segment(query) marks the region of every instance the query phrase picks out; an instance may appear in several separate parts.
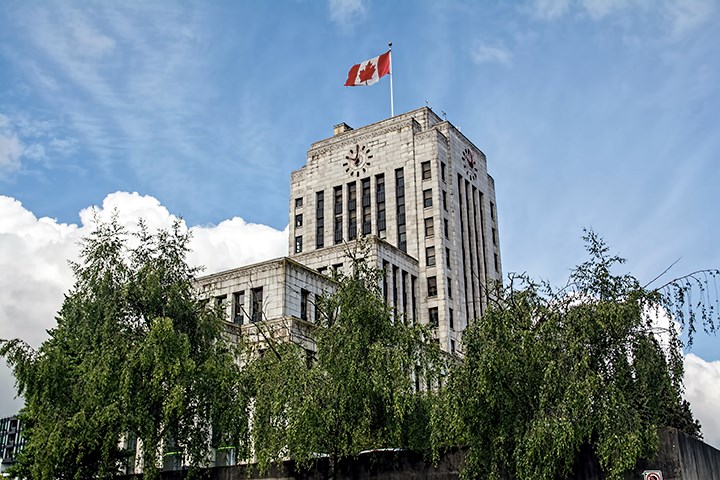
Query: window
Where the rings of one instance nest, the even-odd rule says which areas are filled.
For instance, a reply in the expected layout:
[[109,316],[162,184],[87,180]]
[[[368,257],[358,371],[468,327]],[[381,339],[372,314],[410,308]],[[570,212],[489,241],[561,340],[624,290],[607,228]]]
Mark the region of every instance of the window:
[[335,186],[334,189],[334,243],[337,244],[341,243],[343,239],[342,225],[343,221],[342,214],[342,203],[343,197],[342,190],[342,186]]
[[451,352],[451,353],[455,353],[456,351],[456,347],[455,342],[454,340],[450,340]]
[[428,218],[424,218],[425,229],[425,235],[426,237],[430,237],[434,236],[434,222],[432,217]]
[[316,248],[320,248],[324,247],[324,191],[319,191],[321,192],[316,192]]
[[303,225],[303,216],[302,214],[298,214],[296,215],[295,216],[295,227],[302,227]]
[[429,266],[433,266],[436,264],[435,247],[431,246],[426,248],[426,265]]
[[377,235],[382,238],[384,238],[386,233],[386,224],[385,201],[385,189],[384,174],[380,174],[375,177],[376,181],[376,196],[377,218]]
[[296,236],[295,239],[295,252],[296,254],[302,252],[302,236]]
[[446,179],[446,164],[441,162],[441,178],[444,183]]
[[444,191],[442,193],[443,208],[447,211],[448,210],[447,205],[447,193],[448,192]]
[[429,322],[430,326],[434,327],[438,327],[439,320],[438,307],[434,307],[429,309]]
[[362,234],[367,235],[371,234],[371,201],[370,192],[371,188],[370,183],[370,178],[366,178],[361,180],[362,195]]
[[226,302],[227,298],[226,294],[221,296],[215,297],[215,305],[217,309],[221,311],[221,316],[222,314],[223,319],[226,319]]
[[295,208],[301,208],[303,205],[303,198],[301,197],[299,197],[295,199]]
[[405,253],[407,249],[407,243],[405,219],[405,206],[404,183],[404,172],[402,168],[395,170],[396,180],[396,192],[397,214],[398,248]]
[[451,269],[451,261],[450,250],[447,246],[445,249],[446,268]]
[[490,212],[491,218],[494,222],[495,220],[495,204],[492,202],[490,202]]
[[448,296],[451,300],[453,298],[452,291],[452,281],[451,277],[447,277],[447,282]]
[[447,219],[443,219],[444,233],[445,238],[448,238],[449,240],[449,224]]
[[448,316],[449,323],[449,327],[450,329],[454,329],[454,321],[453,310],[451,307],[449,310],[449,318]]
[[499,272],[499,262],[498,255],[496,252],[494,255],[494,264],[496,272],[500,273]]
[[339,264],[333,264],[331,267],[332,271],[336,273],[337,275],[341,275],[343,272],[343,264],[341,263],[337,263]]
[[430,180],[431,178],[431,163],[428,161],[421,163],[422,179],[423,180]]
[[357,187],[356,182],[348,183],[348,239],[352,240],[356,238],[357,234]]
[[301,289],[300,316],[301,320],[308,320],[308,308],[310,292],[304,289]]
[[494,228],[492,228],[492,241],[494,246],[497,246],[497,242],[496,229]]
[[431,189],[427,189],[423,191],[423,204],[425,208],[430,207],[433,205],[432,195],[432,191]]
[[258,287],[251,289],[251,308],[252,306],[251,315],[251,321],[254,323],[262,320],[263,300],[263,287]]
[[244,323],[244,291],[245,290],[233,293],[233,322],[240,325]]
[[431,276],[433,277],[428,277],[427,281],[428,293],[428,297],[433,297],[437,296],[437,280],[435,276]]

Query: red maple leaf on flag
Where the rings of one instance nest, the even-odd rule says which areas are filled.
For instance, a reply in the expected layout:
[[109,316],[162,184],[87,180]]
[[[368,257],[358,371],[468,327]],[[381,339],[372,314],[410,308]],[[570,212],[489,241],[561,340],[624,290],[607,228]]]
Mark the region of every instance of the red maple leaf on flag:
[[376,69],[374,64],[370,60],[359,73],[359,81],[363,82],[371,80]]

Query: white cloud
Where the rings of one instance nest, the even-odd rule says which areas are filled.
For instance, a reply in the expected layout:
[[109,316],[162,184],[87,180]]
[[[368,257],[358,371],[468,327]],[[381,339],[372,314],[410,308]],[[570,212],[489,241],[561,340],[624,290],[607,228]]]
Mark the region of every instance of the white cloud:
[[20,166],[20,158],[24,151],[24,147],[15,133],[8,131],[4,131],[0,130],[0,173],[4,170],[9,171],[17,170]]
[[673,34],[680,35],[693,29],[708,20],[717,6],[716,2],[712,0],[669,0],[665,6],[665,14],[672,27]]
[[594,19],[599,19],[619,11],[629,6],[631,2],[628,0],[582,0],[581,3],[586,12]]
[[364,18],[366,10],[363,0],[329,0],[330,17],[332,21],[344,26],[352,25],[353,22]]
[[539,18],[548,20],[557,18],[562,16],[568,12],[570,8],[570,0],[532,0],[530,5],[532,13]]
[[46,120],[32,120],[25,114],[21,113],[11,116],[0,114],[0,174],[13,172],[22,169],[24,159],[36,161],[43,161],[48,159],[48,152],[64,157],[74,152],[76,148],[76,142],[71,139],[48,138],[58,127],[54,124]]
[[668,24],[667,31],[677,37],[697,27],[709,19],[717,7],[717,2],[713,0],[666,0],[662,1],[640,0],[531,0],[526,9],[534,17],[544,20],[554,20],[567,15],[575,14],[579,17],[589,17],[594,20],[599,20],[624,14],[638,14],[635,19],[646,23],[651,15],[658,15],[662,22]]
[[[54,326],[54,318],[62,303],[64,294],[72,287],[73,277],[68,261],[78,259],[78,241],[92,230],[95,224],[94,213],[100,220],[107,220],[117,210],[119,222],[132,231],[136,228],[138,218],[142,217],[151,229],[166,228],[177,219],[155,198],[127,192],[116,192],[106,196],[100,206],[86,208],[80,211],[80,224],[62,224],[51,218],[38,218],[15,199],[0,195],[0,298],[0,338],[23,338],[36,348],[46,337],[46,330]],[[208,273],[282,256],[287,252],[287,229],[280,231],[267,226],[248,223],[237,217],[214,226],[189,227],[193,237],[188,262],[193,265],[206,265]],[[19,406],[18,401],[12,399],[12,378],[0,360],[0,416],[13,414]]]
[[685,374],[684,381],[686,390],[685,397],[690,403],[692,412],[701,424],[705,442],[711,444],[716,448],[720,449],[720,361],[708,362],[693,354],[688,354],[685,358]]
[[482,43],[476,43],[470,53],[470,55],[474,63],[478,64],[489,63],[499,63],[507,65],[511,62],[512,54],[504,47],[500,45],[493,46]]
[[114,49],[116,42],[110,37],[100,32],[87,23],[84,18],[76,14],[69,26],[70,28],[71,40],[70,45],[78,54],[89,57],[95,58],[99,58],[105,55]]

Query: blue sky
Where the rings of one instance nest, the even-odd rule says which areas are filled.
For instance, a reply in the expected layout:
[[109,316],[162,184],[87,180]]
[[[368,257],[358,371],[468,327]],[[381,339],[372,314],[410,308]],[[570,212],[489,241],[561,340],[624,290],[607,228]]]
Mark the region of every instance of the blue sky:
[[[226,265],[209,253],[202,261],[213,269],[270,255],[255,242],[226,243],[263,228],[281,238],[288,221],[289,172],[302,166],[310,143],[331,135],[333,125],[342,122],[358,127],[389,117],[389,85],[386,78],[373,87],[348,88],[343,85],[349,66],[382,53],[392,40],[395,111],[401,113],[427,104],[457,126],[485,152],[496,184],[504,272],[523,271],[561,285],[572,266],[583,260],[582,228],[591,227],[603,236],[615,251],[628,259],[627,269],[646,282],[680,258],[664,280],[703,268],[720,267],[720,225],[716,211],[720,203],[720,134],[720,6],[714,0],[690,0],[362,1],[64,2],[7,0],[0,5],[0,195],[5,196],[5,239],[14,234],[12,247],[0,245],[4,270],[18,273],[5,279],[17,291],[25,277],[56,282],[41,304],[52,312],[59,307],[66,273],[50,260],[73,251],[64,247],[30,273],[15,264],[17,247],[31,254],[57,247],[87,226],[80,214],[92,205],[131,205],[133,214],[178,215],[228,252]],[[720,378],[720,339],[700,335],[693,350],[702,371]],[[0,337],[24,331],[8,304],[24,295],[0,296]],[[707,405],[720,413],[720,390],[704,392]]]

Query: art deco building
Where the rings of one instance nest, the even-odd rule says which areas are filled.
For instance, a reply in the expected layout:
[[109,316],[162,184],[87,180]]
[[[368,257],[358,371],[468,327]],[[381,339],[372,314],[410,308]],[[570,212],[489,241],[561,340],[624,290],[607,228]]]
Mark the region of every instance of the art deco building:
[[336,126],[332,137],[314,143],[308,151],[306,165],[291,173],[289,256],[198,278],[200,294],[224,306],[235,334],[256,334],[253,323],[261,320],[277,325],[285,338],[304,344],[310,350],[314,349],[311,335],[315,296],[332,290],[333,284],[327,275],[331,269],[348,269],[347,247],[360,236],[366,237],[370,245],[369,261],[387,272],[382,287],[385,298],[406,319],[432,325],[442,350],[453,352],[460,348],[461,334],[468,324],[480,316],[487,304],[487,285],[502,278],[494,181],[488,174],[485,154],[450,123],[443,120],[428,108],[422,108],[354,130],[343,122]]

